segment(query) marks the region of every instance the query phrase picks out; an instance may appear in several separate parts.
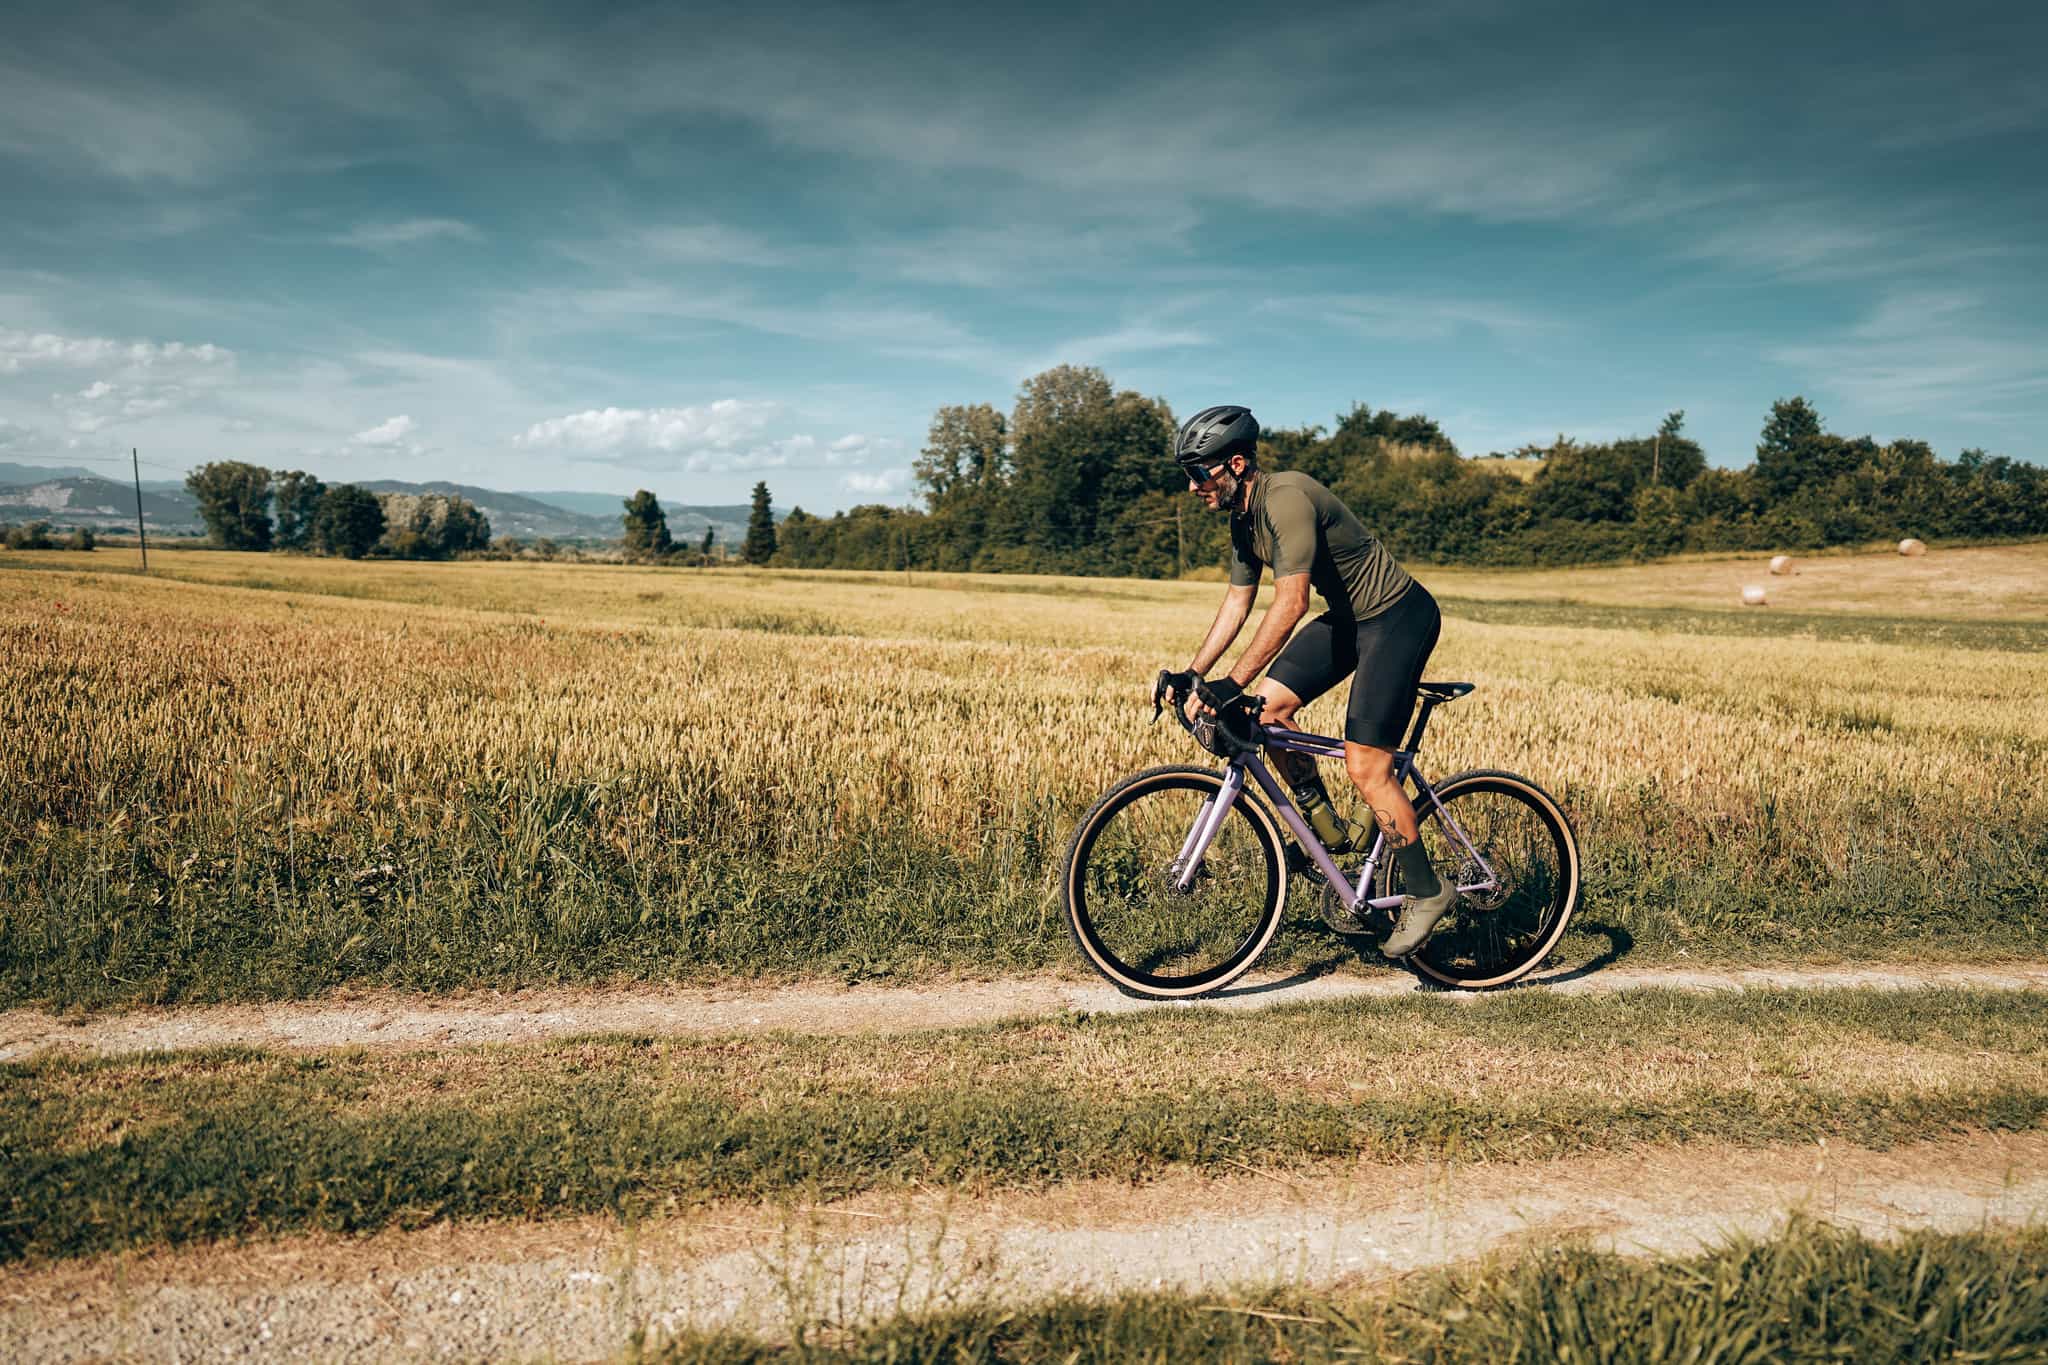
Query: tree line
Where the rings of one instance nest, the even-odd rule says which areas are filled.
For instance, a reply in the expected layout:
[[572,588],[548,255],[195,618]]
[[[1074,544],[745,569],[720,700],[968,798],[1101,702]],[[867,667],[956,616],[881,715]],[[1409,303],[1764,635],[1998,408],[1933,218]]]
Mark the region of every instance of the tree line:
[[488,519],[468,500],[449,494],[377,493],[350,483],[329,484],[299,469],[279,472],[238,460],[206,463],[185,477],[212,543],[228,549],[259,550],[281,549],[358,558],[373,555],[412,559],[442,559],[487,548],[492,540]]
[[[1357,404],[1330,427],[1270,428],[1260,439],[1261,468],[1303,470],[1334,489],[1397,556],[1433,563],[1540,565],[1651,557],[1690,550],[1808,549],[1905,537],[1962,539],[2048,535],[2048,470],[1974,449],[1943,462],[1923,440],[1839,436],[1803,396],[1774,402],[1747,468],[1711,469],[1676,410],[1647,435],[1589,444],[1560,435],[1552,444],[1477,458],[1464,457],[1433,419]],[[1008,415],[987,403],[939,408],[914,469],[918,508],[865,505],[824,518],[794,508],[782,525],[775,563],[804,567],[1030,572],[1165,577],[1225,562],[1227,523],[1192,500],[1170,454],[1176,421],[1164,400],[1116,389],[1097,368],[1062,366],[1025,380]]]
[[[701,541],[692,549],[674,541],[668,528],[666,515],[655,494],[643,488],[624,501],[622,520],[624,549],[628,559],[643,562],[707,565],[713,562],[715,528],[707,526]],[[740,560],[751,565],[767,565],[777,555],[778,539],[769,488],[764,480],[753,487],[747,532],[740,548]]]

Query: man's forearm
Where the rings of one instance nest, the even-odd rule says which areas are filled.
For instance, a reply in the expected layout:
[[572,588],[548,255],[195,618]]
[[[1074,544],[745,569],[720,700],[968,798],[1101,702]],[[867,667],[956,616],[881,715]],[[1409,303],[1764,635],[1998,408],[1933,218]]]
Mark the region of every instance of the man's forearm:
[[1276,598],[1263,617],[1251,643],[1239,657],[1229,676],[1242,686],[1250,686],[1277,656],[1307,611],[1306,589],[1297,591],[1291,582],[1283,580],[1283,585],[1276,585]]
[[1205,677],[1208,671],[1236,639],[1250,613],[1252,595],[1249,591],[1241,595],[1233,592],[1223,602],[1208,634],[1190,664],[1190,670]]

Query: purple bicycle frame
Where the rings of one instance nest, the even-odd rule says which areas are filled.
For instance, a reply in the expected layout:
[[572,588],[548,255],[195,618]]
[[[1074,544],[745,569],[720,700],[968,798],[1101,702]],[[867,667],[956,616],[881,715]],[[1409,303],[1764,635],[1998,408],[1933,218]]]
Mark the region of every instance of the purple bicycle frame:
[[[1190,892],[1205,853],[1243,790],[1246,772],[1250,772],[1284,824],[1348,908],[1357,909],[1361,904],[1385,911],[1399,906],[1402,896],[1365,897],[1386,847],[1384,832],[1377,834],[1353,885],[1307,823],[1257,751],[1238,754],[1231,759],[1218,793],[1202,805],[1171,868],[1178,891]],[[1396,751],[1393,778],[1398,784],[1412,778],[1420,798],[1414,803],[1419,820],[1432,807],[1451,837],[1469,854],[1485,880],[1457,887],[1461,893],[1492,892],[1499,887],[1499,875],[1442,804],[1416,764],[1414,750]],[[1261,727],[1262,742],[1269,749],[1306,754],[1317,759],[1343,759],[1343,740],[1270,725]]]

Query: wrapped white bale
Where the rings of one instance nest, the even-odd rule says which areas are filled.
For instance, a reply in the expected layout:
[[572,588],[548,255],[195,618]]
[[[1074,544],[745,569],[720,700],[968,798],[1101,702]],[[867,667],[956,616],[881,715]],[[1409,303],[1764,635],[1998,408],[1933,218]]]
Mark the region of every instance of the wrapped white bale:
[[1916,557],[1924,555],[1926,551],[1926,546],[1920,539],[1910,537],[1900,541],[1897,548],[1900,555],[1908,557]]
[[1794,562],[1791,556],[1781,554],[1772,557],[1769,562],[1769,572],[1774,575],[1786,575],[1792,573],[1794,569]]
[[1767,604],[1767,593],[1765,587],[1761,585],[1746,585],[1742,591],[1742,600],[1745,606],[1762,606]]

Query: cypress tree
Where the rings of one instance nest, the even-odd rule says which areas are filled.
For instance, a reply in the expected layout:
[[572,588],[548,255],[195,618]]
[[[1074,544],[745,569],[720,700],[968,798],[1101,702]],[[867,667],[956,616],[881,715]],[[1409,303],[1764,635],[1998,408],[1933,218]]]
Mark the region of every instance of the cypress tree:
[[768,485],[763,481],[756,484],[752,493],[752,503],[747,530],[741,553],[745,562],[754,565],[765,565],[774,555],[777,547],[776,536]]

